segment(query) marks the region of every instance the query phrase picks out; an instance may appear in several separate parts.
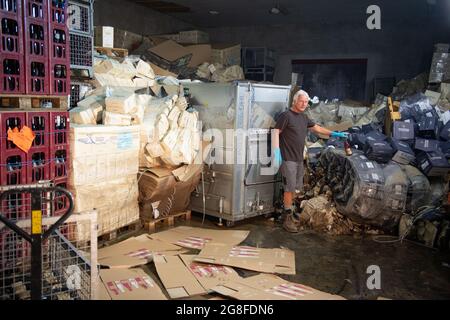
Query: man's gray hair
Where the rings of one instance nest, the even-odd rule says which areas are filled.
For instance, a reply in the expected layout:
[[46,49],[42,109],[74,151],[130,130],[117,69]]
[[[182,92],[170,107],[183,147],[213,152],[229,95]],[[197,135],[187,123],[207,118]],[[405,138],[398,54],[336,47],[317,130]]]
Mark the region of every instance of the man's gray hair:
[[303,90],[300,90],[294,95],[292,103],[295,104],[298,98],[303,95],[304,96],[309,100],[310,100],[309,94],[307,92]]

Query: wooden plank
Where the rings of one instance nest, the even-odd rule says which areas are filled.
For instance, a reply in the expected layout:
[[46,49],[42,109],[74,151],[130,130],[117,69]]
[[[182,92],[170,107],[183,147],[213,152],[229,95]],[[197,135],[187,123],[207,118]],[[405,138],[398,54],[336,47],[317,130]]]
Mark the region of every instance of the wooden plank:
[[99,47],[95,47],[93,48],[101,54],[102,54],[106,55],[110,57],[127,57],[128,55],[128,51],[127,49],[119,48],[113,48]]
[[[7,108],[25,110],[33,110],[40,109],[47,110],[52,109],[67,110],[69,106],[69,96],[38,96],[16,95],[0,95],[0,108]],[[46,102],[51,103],[52,108],[42,108]]]
[[155,232],[158,225],[161,224],[166,224],[170,227],[173,227],[175,224],[175,220],[181,218],[182,218],[186,221],[190,221],[191,219],[191,211],[189,210],[167,216],[159,218],[155,220],[150,221],[146,221],[144,224],[145,230],[151,233]]

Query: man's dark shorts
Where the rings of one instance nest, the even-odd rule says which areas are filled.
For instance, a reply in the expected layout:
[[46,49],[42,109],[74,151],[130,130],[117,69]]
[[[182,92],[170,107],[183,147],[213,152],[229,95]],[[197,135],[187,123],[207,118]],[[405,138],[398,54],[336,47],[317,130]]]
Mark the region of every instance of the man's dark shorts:
[[304,169],[303,162],[284,161],[280,168],[283,179],[284,192],[291,192],[302,191],[303,187]]

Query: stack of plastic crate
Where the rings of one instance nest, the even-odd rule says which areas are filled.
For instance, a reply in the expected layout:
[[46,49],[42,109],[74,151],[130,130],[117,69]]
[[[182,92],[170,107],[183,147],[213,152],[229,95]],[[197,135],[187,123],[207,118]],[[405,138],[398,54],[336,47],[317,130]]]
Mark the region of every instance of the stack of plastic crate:
[[49,56],[50,78],[50,95],[61,95],[65,96],[70,94],[70,53],[69,34],[67,24],[68,11],[67,8],[68,5],[66,0],[50,0],[49,5],[49,27],[50,51]]
[[0,30],[0,89],[0,94],[21,94],[25,93],[25,73],[23,65],[24,61],[23,56],[24,56],[23,39],[22,8],[22,4],[21,0],[0,0],[0,21],[1,25]]
[[24,51],[25,53],[24,60],[26,76],[26,94],[33,95],[48,95],[50,92],[50,84],[48,68],[49,43],[48,22],[48,1],[36,0],[23,0],[24,41]]

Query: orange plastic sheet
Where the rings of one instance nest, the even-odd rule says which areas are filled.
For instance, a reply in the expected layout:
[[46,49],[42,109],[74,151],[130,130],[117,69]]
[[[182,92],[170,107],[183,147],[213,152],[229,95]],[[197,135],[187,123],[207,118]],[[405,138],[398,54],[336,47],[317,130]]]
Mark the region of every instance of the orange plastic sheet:
[[9,128],[7,134],[8,132],[8,140],[13,142],[16,146],[25,152],[28,153],[29,149],[30,149],[35,138],[35,133],[29,127],[25,126],[20,130],[16,127],[13,129]]

